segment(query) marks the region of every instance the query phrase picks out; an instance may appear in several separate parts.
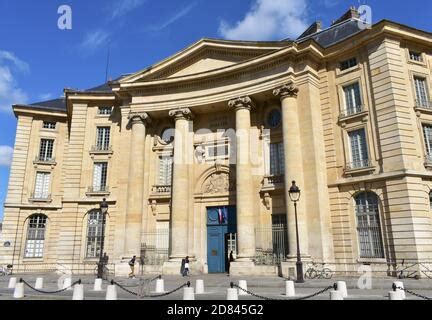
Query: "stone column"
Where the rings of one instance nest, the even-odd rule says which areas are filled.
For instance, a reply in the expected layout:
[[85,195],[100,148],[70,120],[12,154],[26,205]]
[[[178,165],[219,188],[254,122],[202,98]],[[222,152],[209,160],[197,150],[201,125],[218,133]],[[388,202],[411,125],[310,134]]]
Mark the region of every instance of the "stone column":
[[251,124],[250,115],[250,111],[254,104],[250,97],[244,96],[229,101],[227,105],[235,110],[236,122],[236,201],[237,223],[237,238],[238,252],[236,261],[241,262],[245,262],[250,261],[255,255],[255,235],[254,198],[258,196],[253,194],[251,171],[250,150],[250,130]]
[[[273,94],[280,97],[281,102],[284,155],[285,199],[288,229],[289,257],[296,257],[296,238],[295,219],[294,206],[289,197],[289,189],[291,185],[291,181],[295,180],[300,189],[304,186],[303,171],[302,150],[301,146],[297,99],[298,88],[291,82],[273,90]],[[307,241],[306,214],[304,203],[307,200],[302,194],[297,206],[298,212],[299,233],[301,253],[302,256],[306,254],[308,245]]]
[[169,111],[169,116],[173,117],[175,121],[174,152],[171,205],[171,237],[170,235],[171,246],[170,261],[181,261],[188,253],[188,238],[189,234],[188,230],[189,196],[189,189],[188,168],[192,159],[189,155],[192,150],[190,135],[190,121],[192,118],[192,111],[188,108],[181,108]]
[[127,200],[125,239],[125,252],[128,256],[140,255],[141,238],[143,206],[144,178],[145,145],[146,133],[146,125],[151,122],[147,113],[130,113],[128,117],[131,128],[131,140],[129,166]]

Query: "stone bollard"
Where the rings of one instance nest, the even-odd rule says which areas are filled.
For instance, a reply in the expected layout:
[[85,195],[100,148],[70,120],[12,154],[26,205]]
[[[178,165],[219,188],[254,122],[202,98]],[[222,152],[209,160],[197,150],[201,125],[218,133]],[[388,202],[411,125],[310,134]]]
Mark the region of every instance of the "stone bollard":
[[107,288],[106,296],[106,300],[117,300],[117,294],[116,285],[114,285],[113,281],[111,281],[111,285],[108,285]]
[[74,285],[73,292],[72,300],[84,300],[84,288],[82,283],[81,285],[81,280],[79,280],[78,284]]
[[102,279],[100,278],[96,278],[94,284],[93,290],[96,291],[102,291]]
[[192,287],[190,287],[190,283],[188,280],[187,285],[187,287],[184,287],[183,296],[183,300],[195,300],[194,292],[194,288]]
[[403,289],[401,289],[397,289],[395,290],[400,292],[400,295],[402,299],[406,299],[406,295],[404,290],[401,290],[404,289],[404,286],[402,281],[395,281],[394,283],[393,281],[393,286],[401,288]]
[[392,291],[394,290],[390,291],[389,292],[389,300],[403,300],[401,295],[401,291],[400,290]]
[[164,280],[160,278],[156,280],[156,285],[155,292],[158,293],[163,293],[165,292],[164,287]]
[[8,288],[10,289],[14,289],[16,285],[17,280],[16,277],[11,277],[9,280]]
[[288,281],[285,281],[286,286],[285,287],[286,290],[285,295],[288,297],[293,297],[295,296],[295,292],[294,281],[290,280],[286,280]]
[[195,294],[204,294],[204,281],[201,279],[197,279],[196,281]]
[[[245,290],[247,290],[247,281],[245,280],[239,280],[239,287]],[[240,289],[238,291],[238,295],[248,295],[248,293]]]
[[235,288],[228,288],[227,291],[227,300],[238,300],[238,290]]
[[66,290],[72,290],[71,286],[72,284],[72,278],[70,277],[65,277],[63,282],[63,286],[62,289],[69,288]]
[[337,281],[337,290],[341,292],[343,298],[346,298],[348,296],[346,282],[344,281]]
[[23,283],[20,278],[20,282],[18,283],[16,283],[14,292],[13,297],[16,298],[23,298],[24,296],[24,283]]
[[343,300],[343,297],[341,291],[337,290],[331,290],[330,293],[330,300]]
[[43,279],[42,277],[38,277],[36,280],[35,285],[35,289],[43,289]]

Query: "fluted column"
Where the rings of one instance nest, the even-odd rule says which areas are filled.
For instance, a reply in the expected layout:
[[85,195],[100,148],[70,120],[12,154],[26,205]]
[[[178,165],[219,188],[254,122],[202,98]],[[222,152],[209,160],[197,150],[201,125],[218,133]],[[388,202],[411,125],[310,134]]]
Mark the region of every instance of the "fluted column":
[[[296,239],[295,218],[294,207],[289,196],[289,189],[291,185],[291,181],[295,180],[300,189],[304,186],[302,152],[301,146],[297,99],[298,89],[292,82],[290,82],[272,91],[274,95],[280,97],[282,113],[282,121],[284,156],[285,196],[285,200],[288,228],[289,256],[296,257]],[[299,231],[301,254],[306,254],[307,248],[307,240],[306,215],[304,203],[306,197],[302,197],[298,203],[298,213]]]
[[171,247],[170,260],[175,261],[180,260],[187,255],[188,241],[189,231],[188,233],[189,193],[188,169],[191,159],[190,154],[192,150],[190,135],[190,122],[192,118],[192,111],[188,108],[180,108],[169,111],[169,116],[173,117],[175,121],[174,152],[173,169],[171,207]]
[[237,222],[237,238],[238,252],[236,261],[250,261],[255,255],[255,222],[253,202],[254,204],[254,198],[252,185],[250,153],[250,129],[251,125],[250,114],[250,110],[254,105],[250,97],[246,96],[228,101],[228,107],[235,109],[236,125],[236,200]]
[[146,133],[146,125],[151,122],[147,113],[130,113],[128,117],[131,130],[131,139],[128,180],[127,203],[126,219],[125,240],[125,253],[129,256],[135,255],[139,256],[140,252],[141,238],[143,206],[144,178],[145,145]]

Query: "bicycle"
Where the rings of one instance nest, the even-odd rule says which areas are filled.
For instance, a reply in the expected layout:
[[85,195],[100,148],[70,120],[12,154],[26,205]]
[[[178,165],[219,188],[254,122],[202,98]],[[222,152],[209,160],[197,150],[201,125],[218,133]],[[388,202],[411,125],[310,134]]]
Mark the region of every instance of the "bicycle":
[[11,275],[12,273],[12,267],[14,267],[10,264],[9,263],[6,267],[2,266],[0,266],[0,276],[2,276]]
[[[402,268],[399,273],[398,276],[399,279],[410,278],[417,279],[417,280],[421,277],[417,274],[417,270],[407,270],[419,264],[418,263],[414,263],[405,267],[405,262],[403,258],[401,265]],[[405,270],[405,274],[404,272]]]
[[308,268],[305,273],[305,278],[314,279],[328,279],[332,278],[333,274],[333,271],[329,268],[324,267],[325,263],[320,263],[322,268],[318,267],[319,263],[312,262],[310,266]]

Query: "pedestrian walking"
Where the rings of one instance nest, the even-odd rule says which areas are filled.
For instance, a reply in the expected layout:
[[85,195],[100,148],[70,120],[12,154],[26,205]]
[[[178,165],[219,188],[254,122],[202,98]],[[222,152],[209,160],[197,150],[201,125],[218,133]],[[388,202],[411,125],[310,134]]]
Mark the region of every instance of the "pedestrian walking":
[[189,276],[190,271],[189,270],[189,258],[187,255],[186,258],[184,260],[184,265],[183,276]]
[[230,274],[230,268],[231,262],[235,261],[234,260],[233,253],[233,251],[231,250],[228,261],[228,277]]
[[134,269],[136,257],[135,254],[129,262],[129,264],[131,271],[129,274],[129,278],[131,278],[135,277],[134,273]]

